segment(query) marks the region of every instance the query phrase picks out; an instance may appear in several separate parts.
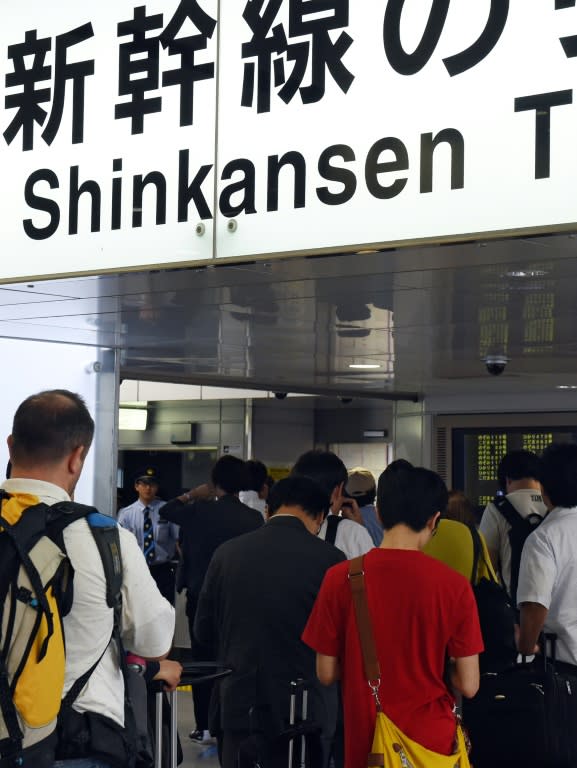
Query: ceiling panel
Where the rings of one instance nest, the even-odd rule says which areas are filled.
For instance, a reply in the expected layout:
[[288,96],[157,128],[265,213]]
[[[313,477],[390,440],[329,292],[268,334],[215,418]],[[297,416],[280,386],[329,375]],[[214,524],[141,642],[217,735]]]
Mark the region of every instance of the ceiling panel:
[[[290,258],[277,261],[223,265],[0,286],[0,336],[52,340],[120,348],[124,377],[262,388],[382,395],[469,393],[491,391],[506,393],[550,390],[559,381],[577,380],[577,239],[570,235],[331,256]],[[482,359],[489,354],[503,354],[511,359],[502,377],[488,378]],[[350,364],[380,364],[377,370],[351,369]]]

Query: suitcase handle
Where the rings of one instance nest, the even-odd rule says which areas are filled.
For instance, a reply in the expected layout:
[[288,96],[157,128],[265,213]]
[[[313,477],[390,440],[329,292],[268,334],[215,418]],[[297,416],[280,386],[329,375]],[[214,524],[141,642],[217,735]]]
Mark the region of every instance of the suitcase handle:
[[[232,674],[232,668],[220,666],[215,662],[190,662],[182,665],[183,671],[179,686],[197,685],[201,683],[210,682],[222,679]],[[164,684],[162,680],[155,680],[150,683],[150,689],[155,693],[164,691]]]
[[[556,634],[543,632],[539,641],[542,643],[542,650],[545,668],[551,666],[554,671],[557,659],[557,638]],[[548,642],[551,652],[549,658],[547,652]]]
[[[155,725],[155,745],[154,764],[155,768],[162,768],[163,748],[163,711],[164,695],[162,691],[158,691],[155,696],[156,700]],[[177,768],[178,721],[177,700],[176,692],[169,692],[168,698],[170,709],[170,768]]]

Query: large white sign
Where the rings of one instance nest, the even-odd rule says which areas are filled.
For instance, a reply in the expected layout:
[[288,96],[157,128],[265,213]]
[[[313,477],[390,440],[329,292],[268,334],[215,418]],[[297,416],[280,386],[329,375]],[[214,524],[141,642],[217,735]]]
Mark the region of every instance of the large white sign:
[[573,191],[577,177],[577,0],[250,0],[158,0],[88,3],[83,0],[24,0],[4,13],[0,33],[0,183],[1,219],[0,280],[186,264],[197,260],[354,248],[504,232],[532,232],[577,226],[577,203]]
[[[173,264],[212,257],[213,168],[216,103],[217,0],[203,0],[203,7],[187,0],[148,0],[147,5],[121,0],[94,3],[83,0],[24,0],[17,2],[4,1],[0,32],[0,89],[2,102],[0,140],[0,280],[19,277],[102,271],[153,265]],[[201,221],[203,235],[194,230]]]
[[577,96],[577,9],[575,0],[283,0],[244,2],[221,0],[218,185],[220,210],[236,219],[237,229],[231,234],[219,221],[216,252],[220,257],[402,242],[408,240],[565,226],[577,223]]

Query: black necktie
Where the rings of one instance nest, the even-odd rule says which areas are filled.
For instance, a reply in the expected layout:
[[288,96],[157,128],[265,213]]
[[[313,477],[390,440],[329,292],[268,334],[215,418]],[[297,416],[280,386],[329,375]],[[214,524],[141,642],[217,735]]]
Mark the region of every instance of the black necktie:
[[143,531],[144,535],[143,544],[143,548],[146,560],[150,564],[155,561],[155,545],[153,527],[150,513],[150,509],[147,505],[144,509],[144,516]]

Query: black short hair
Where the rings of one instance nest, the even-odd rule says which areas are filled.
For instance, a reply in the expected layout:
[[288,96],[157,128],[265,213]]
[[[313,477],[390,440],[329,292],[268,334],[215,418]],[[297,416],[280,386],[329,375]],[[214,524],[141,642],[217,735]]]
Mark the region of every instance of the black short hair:
[[283,506],[298,506],[311,518],[316,518],[320,515],[325,516],[328,511],[330,503],[330,497],[324,489],[314,480],[303,475],[294,475],[280,480],[272,487],[268,500],[268,512],[271,517]]
[[94,435],[94,422],[81,395],[63,389],[43,391],[29,397],[20,404],[14,416],[12,431],[11,459],[13,463],[29,466],[35,463],[44,464],[57,462],[82,445],[88,452]]
[[259,492],[267,482],[268,470],[263,462],[256,460],[249,460],[245,463],[247,474],[247,480],[248,484],[245,490],[251,490],[255,492]]
[[237,494],[241,491],[246,489],[248,484],[247,472],[245,462],[239,458],[228,454],[219,458],[213,467],[211,475],[212,484],[228,494]]
[[500,490],[506,491],[506,482],[507,478],[514,481],[521,480],[526,478],[538,480],[539,476],[540,462],[539,458],[535,453],[525,450],[513,450],[504,455],[499,464],[497,473]]
[[346,483],[348,479],[348,473],[345,465],[337,455],[329,451],[317,450],[311,450],[301,455],[291,470],[291,476],[299,475],[308,477],[316,481],[330,497],[336,487],[342,483]]
[[409,469],[413,469],[413,464],[407,460],[402,458],[394,460],[386,467],[385,471],[392,472]]
[[544,450],[540,463],[539,478],[544,492],[552,504],[557,507],[570,508],[577,506],[577,445],[569,442],[564,444],[552,444]]
[[448,500],[448,492],[445,484],[438,474],[428,469],[413,466],[409,468],[387,469],[379,476],[377,495],[378,513],[385,530],[389,530],[400,524],[404,524],[417,533],[423,530],[427,523],[436,512],[444,513]]

